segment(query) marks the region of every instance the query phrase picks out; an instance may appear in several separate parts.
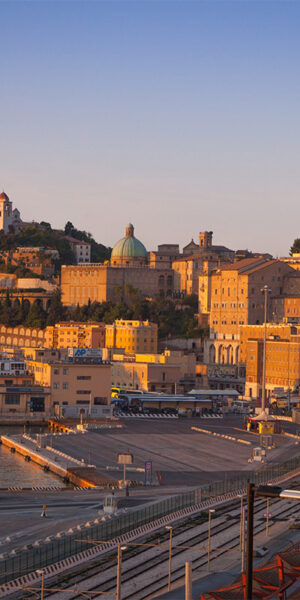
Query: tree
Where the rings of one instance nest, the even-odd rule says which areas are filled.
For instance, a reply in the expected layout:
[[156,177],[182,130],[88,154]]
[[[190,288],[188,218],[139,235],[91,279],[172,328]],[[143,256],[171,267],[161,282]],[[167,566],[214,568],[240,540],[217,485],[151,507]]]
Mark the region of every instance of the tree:
[[59,290],[57,290],[52,294],[51,298],[47,317],[46,324],[47,325],[54,325],[60,321],[63,320],[64,316],[64,308],[61,301],[61,294]]
[[296,238],[294,241],[294,242],[290,249],[290,255],[292,255],[294,253],[300,253],[300,238]]
[[42,307],[41,303],[37,302],[35,302],[31,305],[26,321],[25,325],[29,327],[44,328],[45,326],[46,314],[43,308]]
[[66,224],[64,229],[65,235],[70,236],[72,237],[75,229],[73,225],[69,220]]

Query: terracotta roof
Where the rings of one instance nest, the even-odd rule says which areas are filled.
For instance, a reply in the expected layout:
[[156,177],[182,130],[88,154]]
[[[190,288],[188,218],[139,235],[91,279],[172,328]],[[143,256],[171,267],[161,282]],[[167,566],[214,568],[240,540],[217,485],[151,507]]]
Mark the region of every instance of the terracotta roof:
[[247,270],[254,268],[259,265],[263,263],[268,264],[273,261],[267,261],[266,259],[262,258],[247,258],[227,265],[223,265],[220,270],[234,270],[238,271]]
[[64,236],[66,240],[72,243],[77,244],[85,245],[89,245],[89,242],[84,241],[76,239],[71,236]]

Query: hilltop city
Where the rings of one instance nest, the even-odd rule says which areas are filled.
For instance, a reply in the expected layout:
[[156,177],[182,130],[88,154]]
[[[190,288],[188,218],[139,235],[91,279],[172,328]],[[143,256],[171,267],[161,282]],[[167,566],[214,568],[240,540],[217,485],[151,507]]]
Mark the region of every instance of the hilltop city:
[[[265,379],[266,396],[274,408],[287,409],[287,396],[299,393],[300,373],[300,242],[296,239],[288,256],[276,260],[269,254],[233,249],[213,243],[213,231],[200,231],[197,243],[193,239],[180,251],[178,243],[161,243],[156,250],[147,251],[143,243],[136,238],[133,224],[126,225],[124,236],[111,249],[99,244],[86,232],[77,230],[69,221],[63,230],[53,230],[49,223],[23,222],[19,211],[4,192],[0,196],[0,296],[1,350],[6,356],[1,375],[0,403],[2,418],[48,417],[55,414],[78,415],[88,411],[92,403],[94,416],[110,413],[112,387],[128,391],[161,392],[168,394],[184,394],[194,389],[236,390],[244,400],[260,400],[262,393],[262,360],[264,329],[264,286],[268,286],[267,311],[267,355]],[[104,364],[100,369],[79,361],[67,370],[61,366],[71,350],[80,348],[92,351],[98,349]],[[7,385],[18,386],[18,391],[9,396]],[[193,412],[199,412],[199,407],[193,406]],[[26,379],[19,363],[21,359]]]

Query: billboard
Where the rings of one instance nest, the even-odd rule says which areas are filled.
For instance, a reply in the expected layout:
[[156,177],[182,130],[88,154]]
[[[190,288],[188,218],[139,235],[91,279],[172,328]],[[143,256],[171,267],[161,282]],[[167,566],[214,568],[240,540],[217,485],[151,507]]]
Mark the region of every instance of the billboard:
[[100,348],[68,348],[68,356],[74,358],[102,358],[102,349]]

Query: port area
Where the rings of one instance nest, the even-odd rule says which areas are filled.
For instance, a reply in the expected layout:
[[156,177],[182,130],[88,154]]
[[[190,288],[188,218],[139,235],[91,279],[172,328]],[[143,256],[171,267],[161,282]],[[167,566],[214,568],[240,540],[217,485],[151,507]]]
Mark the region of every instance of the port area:
[[[260,445],[260,436],[243,430],[243,419],[239,416],[229,416],[223,419],[203,419],[199,418],[185,419],[137,419],[133,418],[119,419],[120,427],[87,430],[85,434],[80,435],[62,434],[53,437],[53,447],[80,461],[94,465],[98,472],[109,477],[117,483],[123,479],[123,465],[118,464],[118,454],[131,453],[134,462],[126,468],[126,479],[143,486],[145,479],[145,465],[151,462],[152,474],[152,489],[159,488],[155,493],[160,494],[169,488],[175,488],[179,494],[186,488],[191,488],[232,477],[242,472],[262,469],[262,463],[249,463],[254,448]],[[273,436],[275,447],[267,451],[265,466],[277,464],[299,454],[299,447],[295,438],[279,434]],[[292,423],[284,423],[284,428],[291,433],[296,433],[297,425]],[[196,431],[202,428],[212,434]],[[237,439],[247,442],[241,444]],[[148,477],[147,484],[151,482]]]
[[[232,477],[242,472],[261,469],[263,464],[254,462],[249,463],[254,448],[260,445],[260,436],[243,430],[243,419],[238,416],[232,416],[219,420],[186,419],[147,419],[139,420],[127,418],[111,424],[88,424],[78,429],[74,424],[66,423],[65,433],[2,435],[0,441],[14,452],[22,454],[26,460],[30,460],[77,486],[109,488],[122,486],[124,475],[123,465],[118,463],[118,455],[132,454],[133,463],[125,468],[126,484],[144,488],[145,482],[154,494],[160,496],[174,489],[179,493],[187,489]],[[267,451],[265,466],[275,465],[299,454],[298,440],[290,435],[279,434],[273,436],[274,447]],[[288,433],[296,433],[296,423],[283,423]],[[151,472],[145,478],[145,466],[150,464]]]

